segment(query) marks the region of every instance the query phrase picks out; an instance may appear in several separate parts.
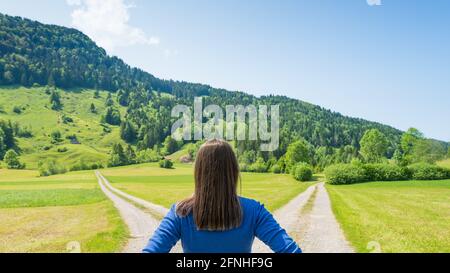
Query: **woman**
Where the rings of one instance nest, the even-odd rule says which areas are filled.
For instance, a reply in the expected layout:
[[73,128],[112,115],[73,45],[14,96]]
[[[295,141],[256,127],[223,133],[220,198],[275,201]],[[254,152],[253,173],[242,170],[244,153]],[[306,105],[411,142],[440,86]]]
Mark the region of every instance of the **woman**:
[[250,253],[255,236],[269,246],[275,253],[301,253],[301,249],[297,245],[279,225],[263,205],[256,201],[237,196],[237,187],[240,176],[238,163],[234,152],[229,144],[220,140],[212,140],[204,144],[199,150],[195,165],[195,192],[193,196],[173,206],[168,214],[163,220],[146,247],[142,252],[149,253],[168,253],[181,238],[184,253]]

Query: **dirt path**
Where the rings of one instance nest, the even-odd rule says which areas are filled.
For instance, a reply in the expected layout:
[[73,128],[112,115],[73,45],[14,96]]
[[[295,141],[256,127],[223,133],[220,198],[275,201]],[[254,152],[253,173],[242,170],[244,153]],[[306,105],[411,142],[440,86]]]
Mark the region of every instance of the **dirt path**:
[[[310,187],[274,213],[275,218],[299,244],[302,249],[305,253],[344,253],[353,252],[353,249],[345,238],[341,229],[332,211],[329,197],[323,182]],[[140,252],[147,242],[151,235],[159,225],[159,221],[168,211],[168,209],[133,196],[114,188],[98,171],[96,173],[100,186],[107,196],[111,199],[129,228],[131,237],[123,252]],[[256,238],[252,249],[254,253],[268,253],[272,252],[266,245]],[[173,248],[173,253],[181,253],[182,249],[180,243]]]
[[[352,248],[346,240],[340,227],[332,211],[328,194],[322,182],[309,188],[280,209],[274,212],[274,217],[287,232],[294,238],[305,253],[344,253],[353,252]],[[258,253],[270,253],[272,251],[260,241],[256,240],[253,248],[253,252]]]
[[[122,252],[125,253],[140,253],[147,243],[150,237],[159,225],[159,221],[157,217],[158,214],[162,215],[166,214],[168,210],[162,207],[147,202],[143,200],[126,194],[116,189],[102,176],[100,172],[95,172],[101,189],[105,194],[114,204],[128,228],[130,232],[130,238]],[[181,246],[178,244],[173,250],[172,252],[181,252]]]
[[346,239],[332,211],[330,199],[323,183],[319,183],[314,187],[314,191],[307,203],[298,213],[295,224],[293,224],[294,229],[287,229],[291,236],[298,242],[305,253],[349,253],[354,252],[354,250]]

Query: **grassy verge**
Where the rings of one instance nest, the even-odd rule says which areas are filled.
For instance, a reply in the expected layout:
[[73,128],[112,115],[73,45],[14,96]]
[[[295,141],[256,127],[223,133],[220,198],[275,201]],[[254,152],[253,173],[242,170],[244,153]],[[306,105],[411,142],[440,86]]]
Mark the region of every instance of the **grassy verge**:
[[376,182],[361,184],[336,186],[326,185],[332,201],[333,210],[347,237],[356,248],[358,252],[368,252],[367,245],[371,242],[379,243],[383,252],[450,252],[450,180],[444,181],[413,181],[391,182]]

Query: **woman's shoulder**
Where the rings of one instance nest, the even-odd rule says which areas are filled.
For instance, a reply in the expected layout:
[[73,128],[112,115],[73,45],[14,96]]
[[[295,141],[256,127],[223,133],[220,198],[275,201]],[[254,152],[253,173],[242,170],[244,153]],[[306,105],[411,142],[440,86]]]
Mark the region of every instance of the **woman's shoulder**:
[[256,200],[248,198],[243,197],[239,197],[241,205],[242,206],[245,208],[254,209],[259,209],[264,206],[263,204]]

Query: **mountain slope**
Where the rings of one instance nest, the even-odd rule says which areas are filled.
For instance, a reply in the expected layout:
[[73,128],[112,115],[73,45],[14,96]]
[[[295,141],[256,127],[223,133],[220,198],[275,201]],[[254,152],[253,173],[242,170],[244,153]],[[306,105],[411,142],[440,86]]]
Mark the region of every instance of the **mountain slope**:
[[[64,89],[77,88],[99,89],[115,92],[118,104],[128,108],[126,117],[122,120],[132,128],[133,134],[128,141],[142,149],[151,148],[156,144],[161,144],[170,133],[171,118],[170,113],[171,107],[179,103],[192,105],[194,96],[205,96],[205,104],[214,103],[219,105],[280,104],[281,113],[281,146],[274,156],[279,157],[284,154],[289,143],[299,137],[304,138],[315,147],[337,148],[347,146],[359,149],[359,140],[367,129],[377,128],[387,136],[390,142],[389,156],[394,152],[402,132],[389,126],[356,118],[350,118],[308,103],[281,96],[273,96],[257,97],[240,92],[235,92],[213,88],[207,85],[173,81],[161,80],[139,69],[130,67],[117,57],[111,57],[84,34],[76,30],[53,25],[47,25],[21,18],[0,14],[0,85],[42,86],[51,85]],[[172,96],[161,96],[160,93],[168,93]],[[248,144],[248,149],[257,146]]]

